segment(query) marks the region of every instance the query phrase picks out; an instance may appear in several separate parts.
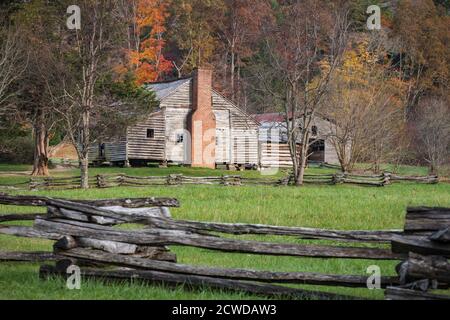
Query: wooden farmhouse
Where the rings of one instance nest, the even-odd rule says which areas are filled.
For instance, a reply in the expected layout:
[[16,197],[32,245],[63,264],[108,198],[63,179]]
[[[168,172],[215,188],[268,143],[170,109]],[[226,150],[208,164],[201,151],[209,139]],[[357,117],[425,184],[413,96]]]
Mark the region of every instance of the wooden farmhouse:
[[258,135],[259,123],[252,117],[212,88],[212,70],[206,69],[198,69],[191,77],[174,81],[148,84],[145,88],[154,91],[159,102],[159,107],[144,121],[126,129],[126,135],[118,139],[102,143],[90,150],[90,162],[102,162],[107,161],[113,164],[129,165],[152,162],[186,164],[195,167],[203,167],[214,168],[219,164],[246,166],[257,166],[259,162],[259,152]]
[[[260,165],[262,168],[273,167],[292,167],[292,162],[289,147],[287,143],[286,115],[279,113],[267,113],[253,116],[260,124],[259,134],[260,152]],[[339,164],[337,153],[332,141],[332,135],[334,123],[325,117],[318,115],[313,119],[313,123],[311,129],[311,141],[312,145],[309,152],[309,162],[314,162],[335,164]]]

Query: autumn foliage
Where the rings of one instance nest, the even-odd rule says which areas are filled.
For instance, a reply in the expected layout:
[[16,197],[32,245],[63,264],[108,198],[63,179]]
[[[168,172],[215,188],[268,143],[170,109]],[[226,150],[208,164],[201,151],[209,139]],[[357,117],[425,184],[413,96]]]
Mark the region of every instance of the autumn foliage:
[[157,81],[161,76],[172,69],[172,63],[165,58],[163,54],[163,50],[165,43],[163,36],[166,30],[165,23],[168,15],[167,11],[168,1],[156,0],[136,0],[134,8],[135,12],[134,17],[134,32],[137,40],[134,48],[130,49],[128,53],[129,63],[135,75],[136,83],[139,85],[144,83]]

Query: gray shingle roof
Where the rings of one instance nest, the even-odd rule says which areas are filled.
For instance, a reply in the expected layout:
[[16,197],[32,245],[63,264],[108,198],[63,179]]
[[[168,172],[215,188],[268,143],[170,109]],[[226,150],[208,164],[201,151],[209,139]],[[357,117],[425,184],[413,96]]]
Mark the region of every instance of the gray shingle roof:
[[191,79],[192,78],[187,78],[185,79],[177,80],[169,82],[159,83],[152,83],[144,85],[145,90],[146,89],[151,90],[156,93],[156,98],[160,101],[167,97],[168,96],[172,93],[180,86],[190,81]]

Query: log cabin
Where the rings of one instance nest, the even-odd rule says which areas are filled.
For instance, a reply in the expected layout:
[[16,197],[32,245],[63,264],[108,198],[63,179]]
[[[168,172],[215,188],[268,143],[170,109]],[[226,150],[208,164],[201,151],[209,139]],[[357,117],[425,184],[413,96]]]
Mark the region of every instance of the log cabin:
[[200,68],[190,77],[173,81],[146,84],[145,88],[154,92],[159,102],[158,108],[143,121],[128,128],[125,135],[112,141],[103,142],[90,149],[89,160],[94,163],[107,162],[117,165],[126,165],[145,164],[151,162],[185,164],[194,167],[214,168],[220,164],[243,167],[248,166],[257,166],[259,162],[259,154],[258,135],[259,123],[244,111],[213,88],[212,83],[212,70],[207,68]]
[[[279,113],[254,114],[254,118],[260,123],[259,133],[260,155],[260,167],[264,168],[277,167],[292,167],[292,162],[288,143],[286,120],[285,114]],[[315,162],[320,163],[339,164],[339,159],[336,150],[332,141],[332,134],[335,124],[329,119],[322,115],[318,115],[313,118],[313,122],[311,128],[311,145],[309,153],[310,155],[308,160],[310,163]]]

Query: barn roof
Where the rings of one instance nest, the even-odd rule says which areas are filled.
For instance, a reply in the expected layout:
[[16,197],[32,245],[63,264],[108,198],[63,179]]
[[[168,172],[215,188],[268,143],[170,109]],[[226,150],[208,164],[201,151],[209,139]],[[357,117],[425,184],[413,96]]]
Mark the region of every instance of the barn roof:
[[254,115],[254,117],[257,121],[261,123],[268,122],[285,122],[285,115],[281,113],[266,113],[262,114],[258,114]]
[[154,83],[145,84],[144,87],[146,89],[151,90],[156,93],[156,98],[160,101],[167,97],[171,94],[176,91],[177,88],[191,80],[191,78],[184,78],[186,79],[182,79],[168,82]]
[[[262,114],[256,114],[252,116],[260,123],[275,123],[286,122],[286,118],[285,114],[281,113],[266,113]],[[316,117],[322,118],[323,120],[334,123],[334,121],[325,115],[324,115],[320,113],[316,112]],[[290,112],[289,117],[290,121],[292,117]]]

